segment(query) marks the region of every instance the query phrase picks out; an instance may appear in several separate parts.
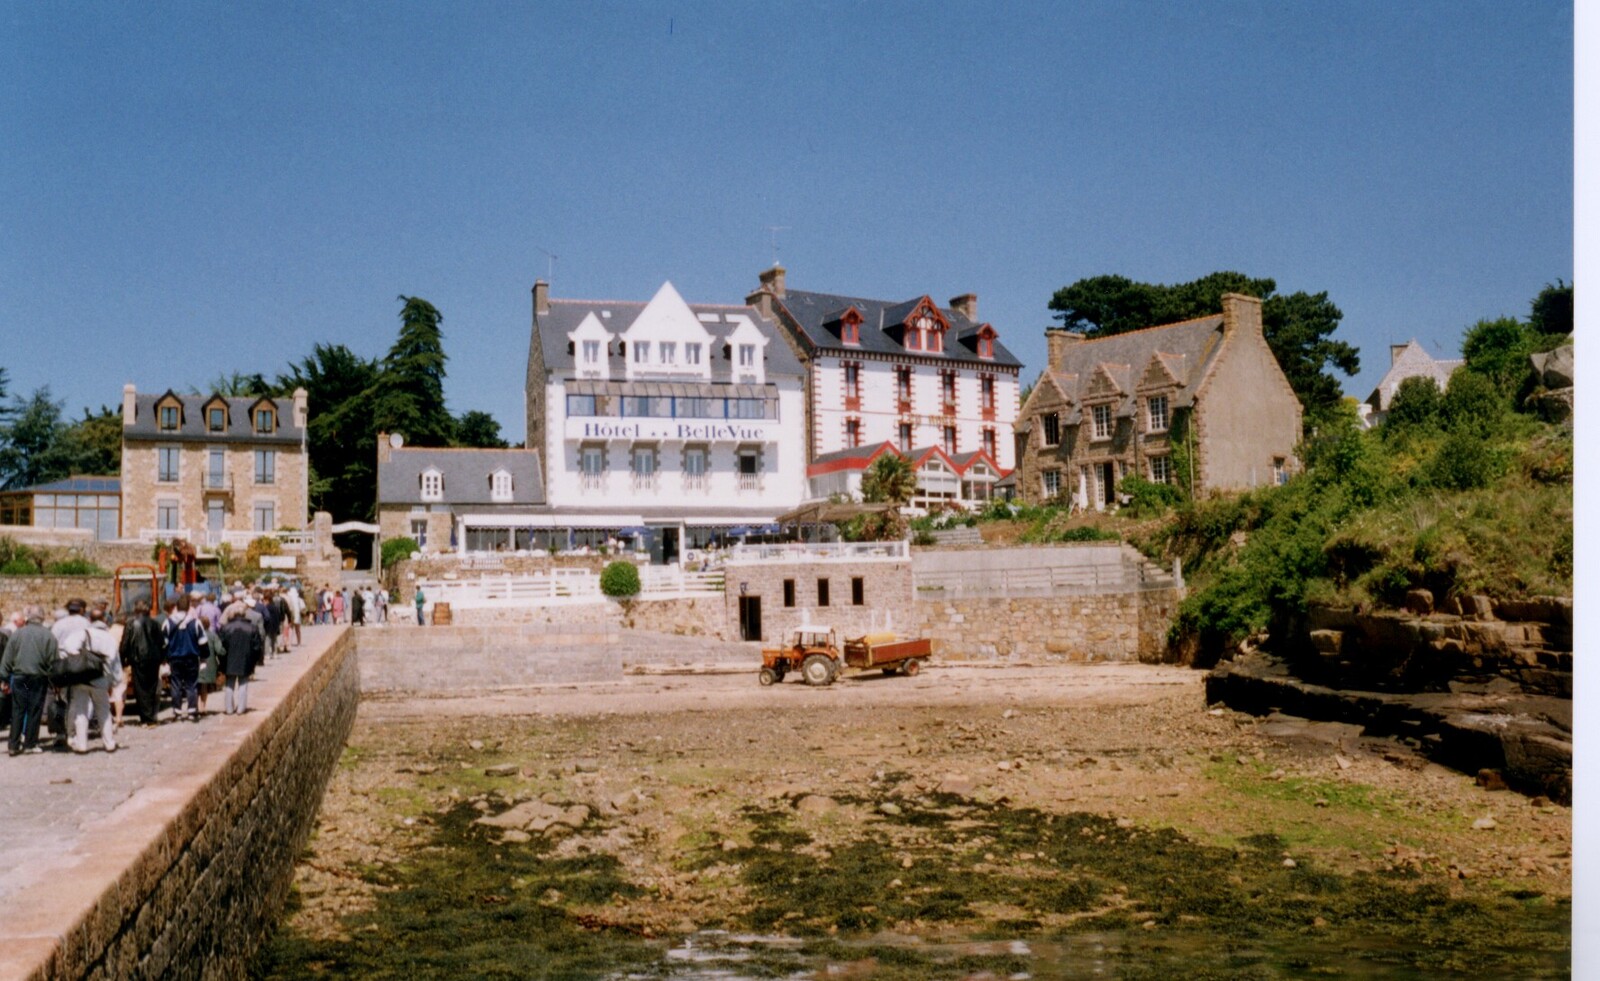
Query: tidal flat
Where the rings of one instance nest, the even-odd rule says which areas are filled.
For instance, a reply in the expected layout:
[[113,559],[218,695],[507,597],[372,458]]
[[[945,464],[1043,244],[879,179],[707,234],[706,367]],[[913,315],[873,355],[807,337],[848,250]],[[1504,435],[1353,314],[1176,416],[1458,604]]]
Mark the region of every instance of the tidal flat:
[[1280,720],[1270,723],[1205,705],[1196,672],[1120,665],[1115,668],[933,670],[915,679],[866,679],[818,690],[786,685],[761,690],[744,675],[631,679],[625,684],[454,700],[366,702],[275,935],[252,967],[256,978],[1012,978],[1569,977],[1571,811],[1499,790],[1410,756],[1396,743]]

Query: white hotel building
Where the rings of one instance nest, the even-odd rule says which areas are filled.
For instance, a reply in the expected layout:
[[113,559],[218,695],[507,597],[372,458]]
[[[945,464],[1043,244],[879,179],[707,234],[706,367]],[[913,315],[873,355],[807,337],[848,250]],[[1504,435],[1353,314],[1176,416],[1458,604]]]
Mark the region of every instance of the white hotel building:
[[612,535],[645,527],[656,560],[673,562],[684,549],[699,547],[739,526],[765,525],[803,500],[806,468],[803,369],[773,321],[753,307],[686,303],[669,282],[649,301],[551,300],[545,282],[534,285],[532,333],[527,378],[527,447],[541,450],[547,511],[537,523],[566,530],[572,544],[601,544]]

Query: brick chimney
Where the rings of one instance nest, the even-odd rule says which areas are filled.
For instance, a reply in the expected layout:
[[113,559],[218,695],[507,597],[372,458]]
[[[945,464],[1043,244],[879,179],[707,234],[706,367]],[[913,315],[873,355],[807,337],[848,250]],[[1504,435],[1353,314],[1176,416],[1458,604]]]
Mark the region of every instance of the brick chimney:
[[390,461],[392,457],[392,449],[387,432],[380,431],[377,435],[377,463],[381,465]]
[[972,322],[977,323],[977,295],[973,293],[965,293],[951,298],[948,303],[950,308],[960,313]]
[[532,290],[534,314],[537,316],[549,313],[549,283],[539,279],[534,285]]
[[769,269],[763,271],[759,274],[760,288],[745,297],[745,303],[756,308],[763,319],[770,320],[774,318],[772,302],[774,298],[781,299],[785,294],[785,269],[776,264]]
[[775,298],[782,299],[785,295],[785,276],[786,270],[780,265],[776,265],[760,273],[759,278],[762,289],[771,293]]
[[1047,363],[1050,370],[1055,371],[1063,370],[1066,351],[1073,345],[1084,342],[1086,338],[1082,333],[1058,328],[1051,328],[1046,330],[1047,351]]
[[132,383],[126,383],[123,388],[122,411],[122,423],[125,428],[130,427],[136,422],[136,386]]
[[1398,362],[1402,354],[1406,351],[1410,344],[1392,344],[1389,346],[1391,354],[1391,366]]
[[1261,308],[1263,303],[1259,298],[1235,293],[1229,293],[1222,296],[1224,334],[1246,329],[1260,336],[1263,330]]

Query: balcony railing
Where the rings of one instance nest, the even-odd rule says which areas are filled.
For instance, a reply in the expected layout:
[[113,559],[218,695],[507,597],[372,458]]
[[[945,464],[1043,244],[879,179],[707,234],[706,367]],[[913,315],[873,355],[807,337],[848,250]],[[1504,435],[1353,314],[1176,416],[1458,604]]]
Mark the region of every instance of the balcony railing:
[[584,472],[580,474],[580,486],[583,491],[601,491],[605,489],[605,473],[601,472],[596,473]]
[[762,490],[763,483],[761,473],[753,474],[741,473],[737,475],[738,479],[738,489],[741,491],[753,491],[758,492]]
[[709,482],[706,473],[684,473],[682,477],[683,491],[690,493],[706,493],[709,489]]
[[230,494],[234,491],[231,475],[225,472],[212,472],[208,471],[202,474],[202,482],[203,490],[208,493],[217,493]]
[[657,491],[659,486],[658,473],[632,473],[631,485],[634,492],[648,492],[653,493]]

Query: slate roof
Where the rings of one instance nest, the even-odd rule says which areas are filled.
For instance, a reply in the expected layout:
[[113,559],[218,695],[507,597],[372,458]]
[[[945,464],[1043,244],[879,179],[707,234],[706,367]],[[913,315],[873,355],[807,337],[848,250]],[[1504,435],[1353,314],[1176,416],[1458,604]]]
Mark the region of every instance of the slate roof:
[[[906,349],[887,329],[902,321],[923,298],[901,301],[876,300],[788,289],[783,296],[773,300],[800,329],[810,347],[849,351],[859,350],[984,365],[996,365],[1020,368],[1022,363],[997,339],[995,343],[995,356],[991,359],[979,359],[976,351],[977,333],[981,325],[955,310],[941,307],[939,311],[950,324],[942,353]],[[844,309],[853,305],[863,316],[859,345],[843,345],[836,328],[829,327]]]
[[1073,400],[1074,408],[1078,408],[1099,367],[1103,365],[1125,395],[1118,403],[1117,416],[1127,416],[1135,411],[1133,392],[1153,356],[1157,356],[1184,386],[1174,400],[1174,408],[1190,405],[1197,382],[1203,377],[1212,357],[1219,348],[1223,327],[1223,315],[1215,315],[1098,338],[1067,342],[1058,363],[1050,365],[1048,372],[1058,387]]
[[114,476],[76,475],[32,486],[4,491],[8,494],[23,493],[90,493],[113,494],[120,493],[120,477]]
[[1436,359],[1429,355],[1417,340],[1413,339],[1406,344],[1392,349],[1392,365],[1365,401],[1377,411],[1384,412],[1388,410],[1400,383],[1409,377],[1432,377],[1443,392],[1453,371],[1465,362],[1461,359]]
[[[534,330],[541,345],[546,370],[558,376],[570,378],[575,374],[575,352],[569,349],[569,336],[592,312],[609,333],[624,333],[646,307],[648,302],[550,299],[548,312],[534,315]],[[689,303],[689,307],[705,330],[713,336],[715,343],[710,353],[711,381],[722,383],[732,382],[735,365],[731,358],[724,357],[721,348],[738,325],[727,318],[744,315],[769,340],[764,349],[765,372],[768,378],[776,376],[802,377],[803,371],[793,352],[779,332],[777,325],[762,318],[754,307]],[[607,361],[612,378],[620,380],[626,377],[626,360],[614,340],[607,345]],[[716,320],[709,322],[700,315],[715,316]]]
[[252,428],[250,409],[263,399],[256,397],[229,397],[224,399],[229,408],[227,428],[220,432],[212,432],[206,429],[203,407],[216,396],[172,393],[182,404],[180,424],[176,431],[163,431],[158,428],[155,405],[169,394],[135,394],[135,422],[123,427],[123,439],[130,440],[172,442],[208,442],[301,445],[303,433],[301,428],[294,425],[293,398],[265,399],[277,408],[277,430],[271,434],[255,433]]
[[[544,504],[538,452],[534,450],[504,449],[402,447],[391,451],[390,459],[378,463],[378,505],[424,504],[467,505],[498,508]],[[430,467],[437,469],[443,478],[442,499],[425,501],[421,497],[420,475]],[[508,502],[492,500],[489,475],[502,468],[512,475],[512,499]]]

